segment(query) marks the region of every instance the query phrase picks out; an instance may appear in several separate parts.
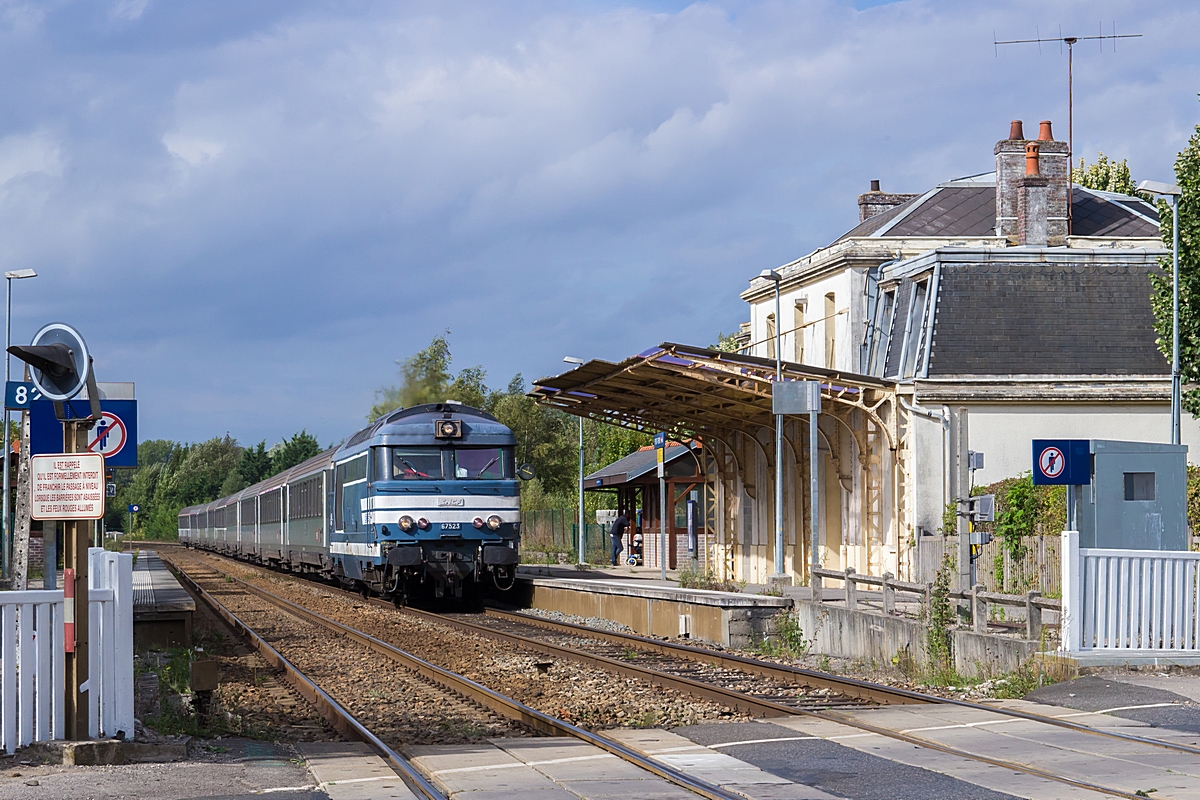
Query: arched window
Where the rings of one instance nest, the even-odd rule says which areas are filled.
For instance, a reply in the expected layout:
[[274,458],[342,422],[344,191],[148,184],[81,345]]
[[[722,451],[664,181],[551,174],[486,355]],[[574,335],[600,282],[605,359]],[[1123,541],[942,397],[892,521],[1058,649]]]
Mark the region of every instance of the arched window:
[[775,358],[776,352],[776,322],[774,313],[767,316],[767,330],[766,334],[767,354],[767,358]]

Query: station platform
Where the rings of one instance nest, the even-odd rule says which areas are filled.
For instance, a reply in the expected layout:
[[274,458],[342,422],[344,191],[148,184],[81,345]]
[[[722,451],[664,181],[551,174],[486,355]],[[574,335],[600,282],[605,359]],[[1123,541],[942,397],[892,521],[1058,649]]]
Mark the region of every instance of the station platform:
[[680,588],[675,580],[663,581],[657,570],[620,567],[609,569],[524,565],[518,568],[518,599],[530,608],[586,618],[600,618],[624,625],[641,635],[661,637],[687,637],[727,647],[745,648],[772,633],[774,617],[793,607],[793,598],[749,593]]
[[195,602],[161,560],[156,552],[151,550],[139,550],[136,554],[133,572],[134,618],[134,636],[135,650],[162,648],[190,647],[192,640],[192,618],[196,609]]

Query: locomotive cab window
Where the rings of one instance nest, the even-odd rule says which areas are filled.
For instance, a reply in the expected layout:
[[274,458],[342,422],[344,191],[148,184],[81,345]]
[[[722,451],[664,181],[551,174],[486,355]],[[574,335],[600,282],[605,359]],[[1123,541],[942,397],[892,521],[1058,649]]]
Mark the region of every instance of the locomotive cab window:
[[443,478],[442,457],[441,451],[437,449],[419,448],[398,448],[392,448],[391,469],[391,479],[396,480],[420,480],[439,479]]
[[459,479],[482,480],[497,480],[511,478],[513,474],[512,451],[505,448],[465,448],[453,450],[454,476]]

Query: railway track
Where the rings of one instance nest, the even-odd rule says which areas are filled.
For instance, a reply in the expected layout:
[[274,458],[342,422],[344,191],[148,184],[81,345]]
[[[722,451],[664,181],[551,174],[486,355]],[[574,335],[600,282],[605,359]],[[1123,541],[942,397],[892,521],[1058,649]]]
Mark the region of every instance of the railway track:
[[[720,702],[762,717],[796,715],[822,719],[924,748],[1113,797],[1136,798],[1143,795],[1058,774],[1052,770],[960,749],[928,738],[869,723],[841,712],[873,705],[898,704],[945,704],[969,708],[1101,737],[1199,756],[1200,748],[1106,729],[1098,729],[1061,719],[936,696],[702,648],[489,609],[479,622],[460,615],[447,616],[410,608],[398,609],[382,600],[368,599],[371,603],[410,616],[507,643],[518,648],[594,666]],[[330,592],[361,601],[360,595],[334,588]]]
[[[625,760],[698,796],[714,800],[744,800],[743,796],[726,790],[648,757],[618,742],[537,710],[464,677],[419,658],[392,645],[228,574],[212,570],[222,583],[259,598],[287,614],[349,640],[404,667],[422,678],[522,726],[544,734],[577,738]],[[248,625],[230,611],[202,585],[203,575],[193,575],[198,570],[165,557],[180,578],[235,629],[249,637],[268,661],[283,669],[294,686],[326,715],[335,728],[352,738],[362,739],[376,749],[431,800],[444,797],[420,773],[313,681],[302,673]]]

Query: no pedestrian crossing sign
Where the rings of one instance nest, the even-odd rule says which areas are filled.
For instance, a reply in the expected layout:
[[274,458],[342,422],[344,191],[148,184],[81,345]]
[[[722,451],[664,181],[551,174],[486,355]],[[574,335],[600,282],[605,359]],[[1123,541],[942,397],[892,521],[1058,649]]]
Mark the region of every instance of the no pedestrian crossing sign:
[[1032,455],[1032,475],[1034,485],[1082,485],[1091,483],[1091,457],[1089,440],[1033,440]]
[[[102,417],[87,433],[86,447],[88,452],[104,456],[106,468],[137,467],[137,400],[101,400]],[[37,399],[30,404],[30,451],[33,455],[58,453],[63,449],[62,426],[56,416],[53,402]],[[72,409],[73,416],[86,416],[90,413],[85,400]]]
[[36,455],[31,458],[31,518],[35,520],[95,520],[103,517],[105,504],[104,458],[100,455],[88,453]]

